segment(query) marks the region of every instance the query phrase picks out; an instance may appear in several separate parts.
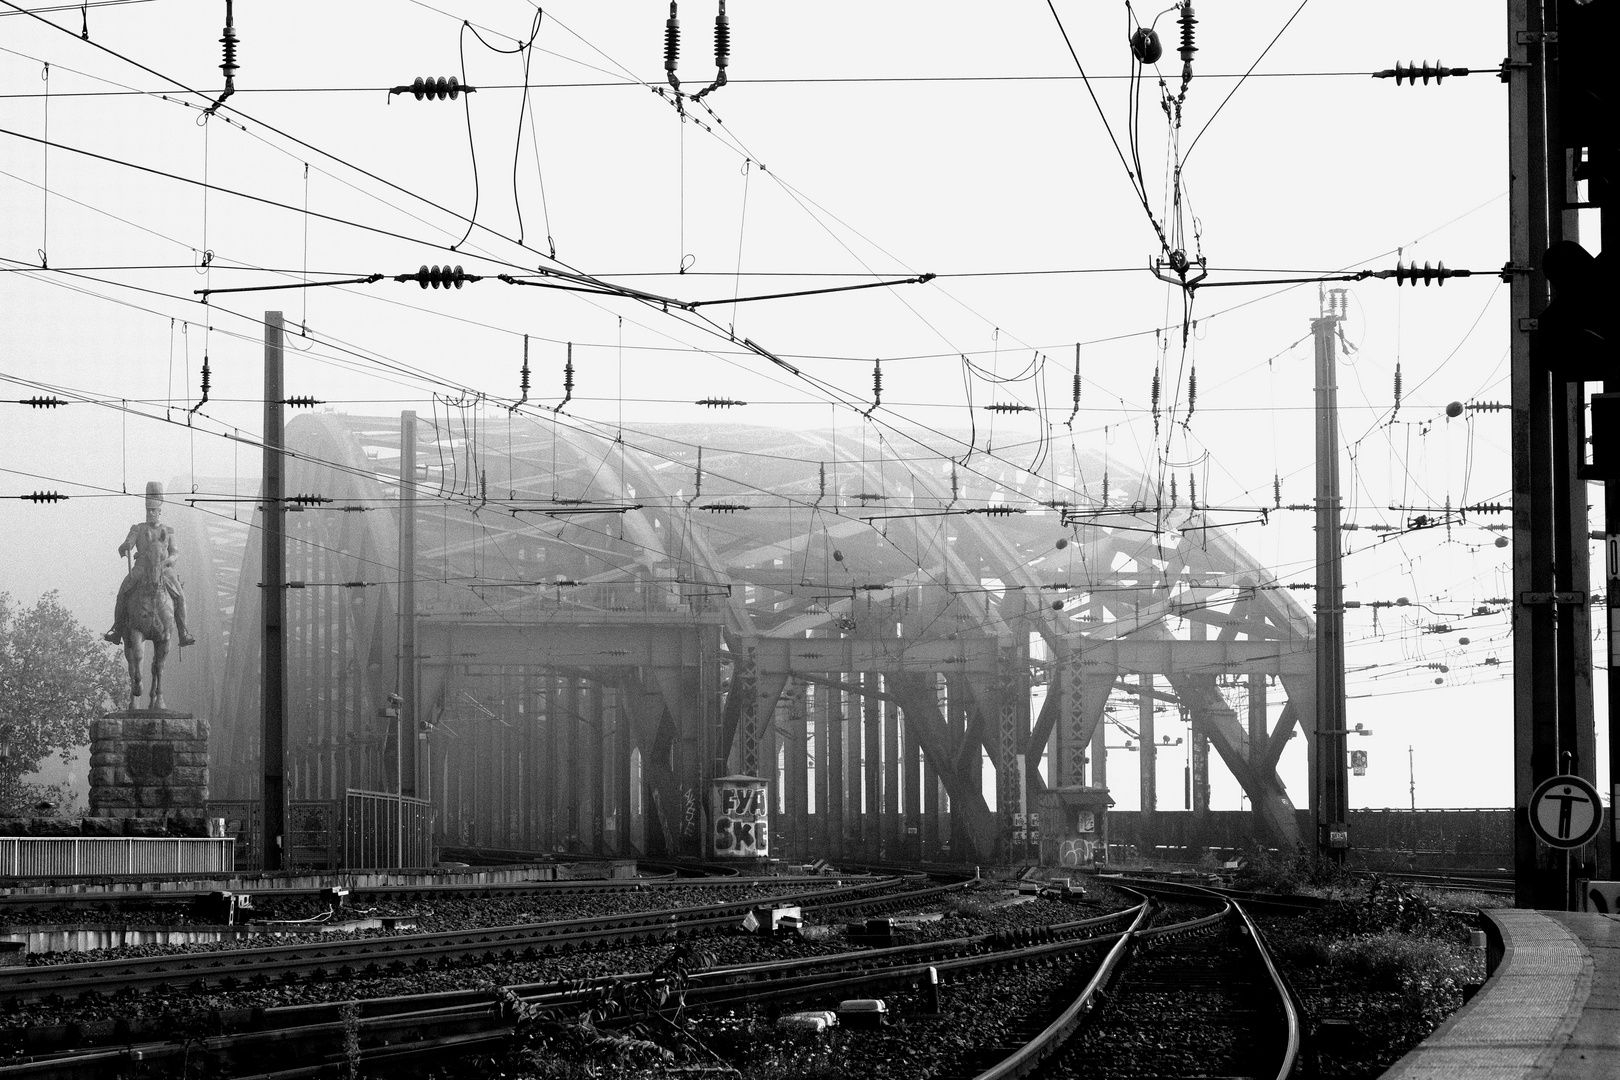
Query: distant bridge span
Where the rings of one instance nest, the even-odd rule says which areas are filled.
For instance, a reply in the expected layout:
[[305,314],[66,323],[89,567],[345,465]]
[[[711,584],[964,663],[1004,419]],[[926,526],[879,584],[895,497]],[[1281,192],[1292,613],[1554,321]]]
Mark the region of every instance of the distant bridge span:
[[[1050,481],[978,452],[961,467],[921,444],[743,426],[645,425],[625,431],[517,417],[415,420],[414,511],[416,655],[399,663],[402,419],[315,414],[287,425],[286,491],[331,499],[286,515],[287,639],[287,797],[334,798],[342,789],[396,790],[432,799],[445,844],[640,855],[699,852],[708,779],[740,771],[773,781],[775,853],[792,858],[921,855],[989,860],[1009,854],[1013,813],[1048,787],[1108,784],[1105,714],[1136,730],[1138,776],[1151,791],[1155,710],[1178,708],[1193,740],[1195,810],[1207,807],[1207,747],[1249,793],[1255,838],[1291,849],[1299,838],[1295,811],[1275,766],[1297,726],[1313,748],[1314,627],[1301,606],[1197,508],[1155,513],[1145,480],[1084,454]],[[200,650],[172,671],[170,700],[212,716],[214,795],[250,799],[259,794],[259,528],[203,505],[174,513]],[[401,759],[396,720],[381,713],[398,692],[421,738],[406,730]],[[1268,725],[1267,694],[1286,695],[1279,719]],[[1023,513],[998,512],[1062,500],[1073,505]]]

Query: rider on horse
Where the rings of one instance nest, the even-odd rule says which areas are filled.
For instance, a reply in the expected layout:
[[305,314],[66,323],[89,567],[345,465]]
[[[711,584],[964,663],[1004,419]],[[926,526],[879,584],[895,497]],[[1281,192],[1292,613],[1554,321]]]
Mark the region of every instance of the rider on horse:
[[138,554],[120,587],[115,605],[113,628],[103,635],[105,640],[117,644],[122,644],[127,617],[127,594],[141,582],[143,567],[155,564],[161,567],[161,583],[172,599],[175,625],[182,646],[195,644],[195,639],[187,632],[183,588],[174,567],[177,556],[173,527],[160,524],[163,490],[160,483],[153,481],[146,485],[146,520],[131,527],[125,540],[118,548],[119,555],[127,555],[133,548]]

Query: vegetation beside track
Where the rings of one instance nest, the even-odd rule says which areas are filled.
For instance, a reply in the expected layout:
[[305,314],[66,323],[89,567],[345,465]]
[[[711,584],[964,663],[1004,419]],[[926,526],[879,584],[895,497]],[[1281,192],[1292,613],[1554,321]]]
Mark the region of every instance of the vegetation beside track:
[[1430,1033],[1438,1024],[1463,1004],[1467,989],[1484,981],[1484,955],[1470,947],[1470,931],[1478,928],[1478,914],[1445,907],[1425,890],[1403,883],[1376,878],[1358,885],[1335,886],[1331,903],[1308,915],[1260,918],[1277,960],[1305,1004],[1323,1077],[1371,1080]]

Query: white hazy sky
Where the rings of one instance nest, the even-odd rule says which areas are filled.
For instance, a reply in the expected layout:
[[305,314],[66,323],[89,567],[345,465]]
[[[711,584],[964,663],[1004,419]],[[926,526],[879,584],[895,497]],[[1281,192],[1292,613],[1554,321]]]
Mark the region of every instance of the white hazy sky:
[[[1189,345],[1181,345],[1181,294],[1144,271],[1160,247],[1047,3],[827,2],[805,6],[731,0],[731,79],[685,122],[662,96],[665,2],[548,4],[531,53],[529,111],[522,110],[523,62],[504,50],[528,38],[536,9],[522,0],[236,3],[240,71],[230,107],[203,124],[200,105],[218,91],[223,0],[138,0],[48,14],[68,33],[0,5],[0,332],[0,400],[51,390],[99,402],[48,412],[0,403],[0,496],[53,488],[75,498],[53,507],[0,499],[0,588],[26,604],[53,587],[90,626],[104,628],[123,563],[115,554],[148,478],[240,476],[250,490],[258,460],[223,433],[259,434],[263,311],[277,308],[306,333],[288,356],[287,389],[356,413],[431,412],[434,391],[515,398],[522,334],[530,334],[536,398],[559,398],[564,342],[576,343],[575,416],[596,421],[716,420],[689,402],[710,394],[753,401],[740,422],[854,429],[858,415],[694,322],[636,303],[483,282],[450,294],[395,283],[217,296],[204,307],[193,290],[322,278],[413,271],[420,263],[459,262],[482,274],[556,264],[688,300],[937,273],[932,284],[705,309],[708,315],[860,401],[870,397],[871,360],[884,357],[886,424],[966,429],[961,356],[1009,377],[1041,355],[1051,416],[1000,422],[995,445],[1014,458],[1048,421],[1064,439],[1075,343],[1087,389],[1073,440],[1147,473],[1160,458],[1198,462],[1202,500],[1219,506],[1313,499],[1311,319],[1319,310],[1316,285],[1209,288],[1196,294]],[[1490,273],[1507,261],[1505,90],[1490,71],[1424,88],[1371,80],[1365,73],[1418,59],[1491,70],[1506,51],[1503,5],[1467,0],[1344,3],[1211,0],[1198,6],[1198,52],[1183,115],[1185,233],[1196,232],[1215,282],[1393,267],[1400,257],[1487,272],[1431,289],[1353,282],[1339,379],[1350,599],[1412,604],[1349,614],[1350,721],[1368,725],[1372,771],[1352,781],[1352,805],[1406,806],[1410,744],[1420,806],[1507,806],[1511,798],[1511,657],[1502,603],[1511,590],[1505,514],[1453,515],[1451,527],[1402,532],[1417,508],[1508,500],[1509,414],[1444,406],[1509,400],[1507,289]],[[1131,131],[1127,5],[1063,0],[1055,5],[1120,147]],[[1280,513],[1235,535],[1282,582],[1314,582],[1312,515]],[[1136,127],[1149,204],[1167,220],[1167,116],[1150,70]],[[711,79],[713,2],[682,2],[681,80],[689,91]],[[382,88],[461,72],[481,90],[465,104],[388,98]],[[976,401],[1035,401],[1035,382],[976,387]],[[1149,389],[1157,365],[1175,423],[1155,436]],[[188,427],[205,351],[213,368],[212,400]],[[1297,740],[1284,764],[1297,803],[1304,804],[1303,753]],[[1167,754],[1162,805],[1176,805],[1181,761]],[[1215,806],[1237,807],[1238,789],[1216,765]],[[1189,419],[1182,374],[1196,365],[1199,397]],[[1174,92],[1181,67],[1171,48],[1159,67]],[[1250,79],[1237,81],[1291,18]],[[1157,23],[1173,48],[1174,13]],[[1405,392],[1392,417],[1397,364]]]

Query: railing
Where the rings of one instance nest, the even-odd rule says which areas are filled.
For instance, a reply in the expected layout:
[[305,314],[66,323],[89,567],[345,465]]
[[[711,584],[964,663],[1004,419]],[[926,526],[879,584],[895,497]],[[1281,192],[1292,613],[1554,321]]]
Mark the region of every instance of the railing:
[[[289,800],[287,812],[285,869],[292,870],[363,869],[432,866],[435,861],[432,846],[432,807],[428,801],[384,793],[350,789],[342,800]],[[258,800],[211,800],[207,805],[207,816],[225,818],[227,835],[239,838],[237,870],[262,870],[263,862],[259,849],[261,808]]]
[[234,868],[234,840],[229,838],[81,837],[0,837],[0,877],[104,876],[228,872]]
[[350,789],[346,793],[344,805],[343,867],[347,869],[397,867],[425,867],[433,865],[432,834],[432,805],[424,800],[381,793]]

